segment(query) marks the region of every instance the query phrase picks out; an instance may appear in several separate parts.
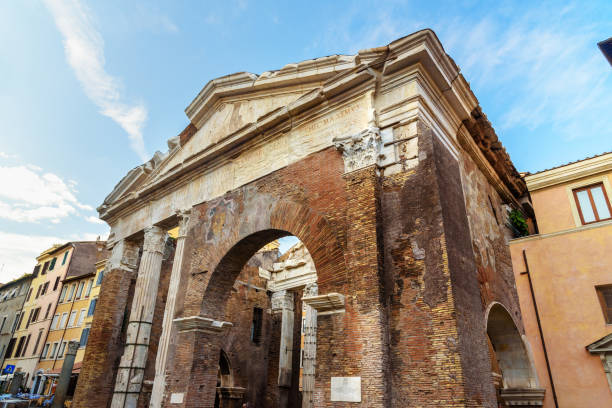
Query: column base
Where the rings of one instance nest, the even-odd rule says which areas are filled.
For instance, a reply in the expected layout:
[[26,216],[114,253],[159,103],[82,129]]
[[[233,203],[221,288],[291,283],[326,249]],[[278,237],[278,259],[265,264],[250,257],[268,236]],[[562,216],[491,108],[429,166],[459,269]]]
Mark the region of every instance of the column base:
[[502,389],[500,393],[501,398],[506,406],[540,407],[543,406],[543,402],[545,394],[545,389],[529,388],[508,388],[506,389]]

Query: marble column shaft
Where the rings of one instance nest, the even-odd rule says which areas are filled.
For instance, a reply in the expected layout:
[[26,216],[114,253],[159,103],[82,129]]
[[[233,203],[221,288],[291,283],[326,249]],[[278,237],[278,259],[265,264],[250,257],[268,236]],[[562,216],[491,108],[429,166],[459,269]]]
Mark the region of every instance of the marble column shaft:
[[126,342],[117,375],[111,408],[135,408],[137,404],[142,385],[144,372],[146,364],[155,305],[158,289],[163,253],[167,236],[164,230],[155,226],[145,228],[143,251],[137,277],[127,331]]
[[278,292],[273,293],[271,301],[272,305],[272,309],[274,313],[281,313],[282,320],[281,323],[281,332],[279,356],[279,370],[278,385],[281,387],[291,387],[292,369],[293,335],[294,319],[294,297],[292,292],[283,290]]
[[[309,305],[304,304],[305,314],[304,318],[305,320],[303,330],[304,340],[302,360],[303,371],[302,384],[303,393],[302,408],[309,408],[313,407],[313,402],[315,387],[316,350],[317,342],[317,310]],[[309,283],[304,290],[304,296],[314,296],[318,295],[318,287],[316,283]]]
[[179,229],[167,298],[163,319],[162,332],[159,343],[155,363],[155,375],[149,408],[160,408],[163,400],[166,382],[165,379],[165,373],[168,349],[172,332],[176,298],[180,285],[181,271],[184,248],[185,238],[189,222],[190,210],[178,212],[179,220]]

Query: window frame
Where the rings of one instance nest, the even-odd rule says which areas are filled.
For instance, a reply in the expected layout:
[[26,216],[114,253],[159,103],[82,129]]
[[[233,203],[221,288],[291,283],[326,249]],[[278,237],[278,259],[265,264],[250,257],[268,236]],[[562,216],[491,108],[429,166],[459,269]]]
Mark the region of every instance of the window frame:
[[612,325],[612,304],[608,304],[605,299],[603,292],[603,290],[608,290],[612,291],[612,284],[605,285],[599,285],[595,286],[597,296],[601,306],[602,312],[606,325]]
[[[572,189],[572,193],[574,197],[574,199],[582,225],[587,225],[596,223],[604,221],[612,220],[612,207],[606,191],[605,185],[602,181],[594,183],[588,185],[575,188]],[[593,198],[590,190],[596,187],[601,187],[606,205],[610,214],[610,217],[602,219],[600,218]],[[588,195],[592,210],[595,217],[594,221],[585,222],[584,216],[582,210],[579,199],[577,194],[582,191],[586,191]]]

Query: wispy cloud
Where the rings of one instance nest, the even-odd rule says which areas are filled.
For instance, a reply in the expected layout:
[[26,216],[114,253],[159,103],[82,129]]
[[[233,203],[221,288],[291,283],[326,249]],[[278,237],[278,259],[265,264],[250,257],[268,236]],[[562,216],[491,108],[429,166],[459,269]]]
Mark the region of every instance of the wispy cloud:
[[107,240],[108,234],[97,234],[93,233],[73,234],[69,237],[65,237],[11,233],[0,231],[0,282],[6,282],[16,278],[26,273],[31,273],[36,262],[36,257],[43,251],[55,244],[63,244],[70,241],[94,241],[99,237],[103,240]]
[[67,60],[74,71],[86,94],[93,103],[97,105],[103,115],[107,116],[118,124],[127,132],[132,149],[137,153],[141,160],[146,161],[149,157],[145,149],[142,131],[147,118],[147,110],[143,104],[128,104],[123,101],[120,81],[106,72],[105,67],[104,44],[103,38],[95,28],[89,10],[78,0],[44,0],[53,17],[56,25],[63,37],[64,46]]
[[58,176],[52,173],[45,173],[39,168],[35,166],[22,165],[18,166],[0,166],[0,219],[6,219],[19,222],[34,222],[47,221],[57,224],[63,219],[71,215],[79,215],[79,210],[88,211],[94,211],[91,206],[79,202],[75,195],[74,184],[67,183]]
[[4,152],[0,151],[0,158],[5,159],[13,159],[19,157],[16,155],[8,154]]

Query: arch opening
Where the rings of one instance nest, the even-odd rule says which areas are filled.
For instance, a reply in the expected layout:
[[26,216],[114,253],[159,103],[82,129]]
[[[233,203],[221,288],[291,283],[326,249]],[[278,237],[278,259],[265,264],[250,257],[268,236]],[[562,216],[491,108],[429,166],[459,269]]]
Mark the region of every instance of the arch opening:
[[[203,297],[202,311],[204,316],[213,316],[233,324],[219,339],[220,346],[215,401],[216,407],[239,406],[243,403],[248,403],[252,406],[311,407],[314,393],[314,378],[316,359],[316,310],[301,302],[305,292],[317,294],[317,275],[313,260],[305,245],[296,237],[283,230],[265,230],[248,236],[237,243],[223,256],[214,271]],[[289,237],[279,242],[280,237]]]
[[505,389],[523,389],[536,388],[537,382],[532,364],[528,357],[524,342],[511,316],[505,308],[500,304],[496,303],[490,309],[487,320],[487,334],[490,344],[489,348],[491,353],[492,371],[494,374],[501,375],[500,385]]

